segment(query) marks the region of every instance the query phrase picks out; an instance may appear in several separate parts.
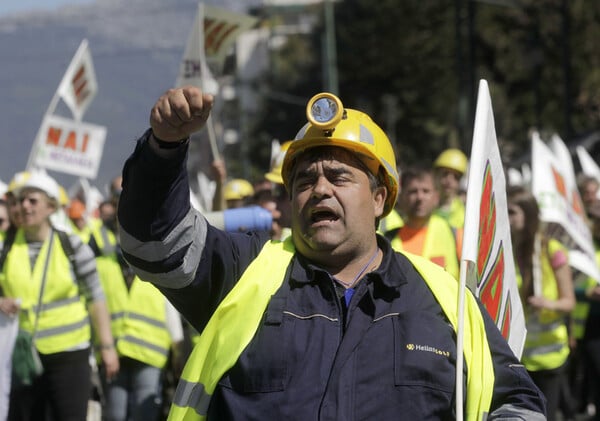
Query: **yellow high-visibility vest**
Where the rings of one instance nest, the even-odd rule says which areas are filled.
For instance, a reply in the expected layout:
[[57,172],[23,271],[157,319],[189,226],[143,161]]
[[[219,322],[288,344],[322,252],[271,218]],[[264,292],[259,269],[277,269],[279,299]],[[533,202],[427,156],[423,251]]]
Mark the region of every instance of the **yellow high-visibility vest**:
[[379,224],[378,231],[383,236],[387,231],[395,230],[401,228],[404,224],[402,217],[396,209],[392,209],[389,214],[382,219]]
[[[213,393],[220,379],[235,363],[258,329],[263,314],[271,297],[281,286],[288,266],[295,252],[291,239],[281,242],[267,242],[261,252],[248,267],[236,285],[223,300],[211,317],[187,362],[176,390],[168,420],[173,421],[205,420]],[[491,405],[494,382],[493,364],[482,315],[474,297],[468,292],[465,302],[464,356],[467,368],[466,420],[484,420]],[[424,279],[456,331],[458,322],[457,305],[458,283],[441,268],[421,257],[405,253]]]
[[[545,309],[527,311],[526,307],[525,315],[526,319],[527,335],[521,360],[527,370],[534,371],[558,368],[564,364],[569,355],[568,334],[564,316],[561,312]],[[566,252],[566,248],[556,240],[550,239],[548,243],[548,252],[542,252],[541,259],[542,295],[549,300],[556,300],[558,296],[558,286],[549,257],[559,250]],[[517,283],[521,285],[522,281],[517,265]]]
[[[455,235],[452,228],[447,221],[440,217],[435,215],[431,215],[428,224],[422,251],[419,255],[441,266],[441,260],[443,260],[443,266],[457,281],[459,276],[459,268],[457,248]],[[399,233],[390,240],[393,248],[397,251],[404,251],[401,239]]]
[[443,218],[454,228],[464,228],[465,210],[465,204],[460,197],[455,197],[452,201],[450,205],[449,209],[438,208],[434,210],[434,214],[439,216]]
[[33,332],[36,315],[36,311],[49,244],[53,241],[52,249],[47,268],[46,281],[39,311],[35,344],[40,353],[49,354],[81,348],[89,344],[91,334],[87,311],[76,282],[72,277],[71,264],[61,245],[58,235],[52,231],[53,235],[45,240],[32,270],[28,250],[23,230],[19,229],[8,254],[0,278],[0,284],[6,296],[21,299],[20,328],[29,332]]
[[96,258],[99,277],[104,290],[111,319],[111,329],[119,356],[125,356],[155,367],[163,368],[167,362],[170,348],[172,341],[166,326],[166,305],[165,298],[156,287],[135,277],[128,290],[115,250],[117,242],[115,235],[104,227],[99,227],[92,232],[96,242],[103,254]]

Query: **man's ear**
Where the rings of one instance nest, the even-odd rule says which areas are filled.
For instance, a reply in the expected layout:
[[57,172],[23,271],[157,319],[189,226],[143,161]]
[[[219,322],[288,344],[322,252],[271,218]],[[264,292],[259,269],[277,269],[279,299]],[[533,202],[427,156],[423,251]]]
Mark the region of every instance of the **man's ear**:
[[383,186],[380,186],[375,189],[373,193],[374,213],[376,217],[381,217],[383,213],[388,193],[387,188]]

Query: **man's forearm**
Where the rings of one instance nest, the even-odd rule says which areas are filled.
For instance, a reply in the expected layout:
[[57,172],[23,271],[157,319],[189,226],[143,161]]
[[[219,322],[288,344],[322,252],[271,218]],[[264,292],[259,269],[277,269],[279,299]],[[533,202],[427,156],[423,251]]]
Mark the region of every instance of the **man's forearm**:
[[134,152],[125,165],[123,173],[123,189],[119,204],[120,239],[124,257],[141,279],[170,288],[182,288],[192,281],[200,256],[206,233],[206,220],[190,206],[190,193],[186,167],[187,144],[183,144],[173,148],[161,149],[153,138],[150,130],[139,140]]

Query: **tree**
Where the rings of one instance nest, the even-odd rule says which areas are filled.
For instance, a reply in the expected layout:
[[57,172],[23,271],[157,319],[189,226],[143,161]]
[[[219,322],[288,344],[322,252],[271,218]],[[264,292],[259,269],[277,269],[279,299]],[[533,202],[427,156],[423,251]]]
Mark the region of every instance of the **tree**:
[[[451,2],[425,2],[418,0],[343,0],[335,2],[335,16],[340,97],[346,107],[358,109],[369,113],[394,141],[400,165],[421,161],[429,164],[446,147],[459,147],[469,154],[478,80],[484,77],[490,84],[497,132],[504,161],[508,162],[529,152],[529,132],[533,126],[542,131],[559,133],[567,142],[600,127],[600,53],[600,3],[581,0],[458,0]],[[271,72],[258,84],[264,104],[263,111],[255,122],[252,141],[257,145],[269,144],[271,139],[288,140],[305,121],[304,107],[307,99],[322,88],[322,4],[313,6],[270,10],[270,18],[274,27],[294,15],[312,16],[312,32],[289,35],[281,47],[272,51]]]
[[377,123],[384,127],[391,127],[386,121],[391,118],[386,111],[391,96],[396,109],[393,133],[387,133],[391,137],[397,139],[396,149],[400,163],[425,159],[430,160],[449,144],[460,146],[456,133],[457,99],[457,86],[452,9],[443,2],[423,2],[416,0],[401,1],[385,0],[374,3],[368,0],[355,0],[336,4],[336,18],[340,88],[344,103],[348,106],[358,107],[372,115]]

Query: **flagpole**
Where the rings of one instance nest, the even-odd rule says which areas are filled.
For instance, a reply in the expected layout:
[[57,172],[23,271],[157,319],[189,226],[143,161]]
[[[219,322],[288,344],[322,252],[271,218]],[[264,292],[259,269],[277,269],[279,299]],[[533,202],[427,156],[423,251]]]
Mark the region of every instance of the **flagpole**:
[[459,291],[457,299],[457,336],[456,340],[457,344],[456,359],[456,386],[455,384],[456,394],[455,408],[456,414],[456,421],[463,421],[463,397],[464,393],[463,386],[463,371],[464,327],[464,305],[466,290],[466,280],[468,264],[468,260],[462,260],[460,265],[459,286]]
[[[208,65],[206,59],[205,48],[204,25],[204,6],[203,2],[198,2],[198,16],[199,20],[198,24],[202,26],[200,32],[202,39],[199,44],[201,67],[201,81],[202,89],[204,92],[206,85],[206,81]],[[215,130],[211,112],[208,117],[206,124],[213,160],[220,160],[220,154],[217,146]]]
[[50,102],[44,115],[36,136],[26,164],[26,170],[29,171],[33,168],[34,160],[39,147],[38,143],[41,138],[41,129],[47,116],[53,114],[57,106],[60,99],[60,92],[66,76],[76,60],[87,47],[88,42],[87,39],[83,39],[70,62]]
[[38,147],[38,143],[41,138],[41,130],[43,126],[43,123],[48,115],[52,114],[55,110],[57,105],[60,98],[59,89],[57,88],[48,106],[46,111],[43,116],[42,122],[39,127],[35,137],[33,145],[28,158],[26,166],[26,171],[30,171],[33,167],[33,162],[37,153]]
[[208,132],[209,139],[211,150],[213,156],[213,160],[220,160],[220,155],[216,142],[216,135],[212,118],[212,115],[209,115],[206,125]]

